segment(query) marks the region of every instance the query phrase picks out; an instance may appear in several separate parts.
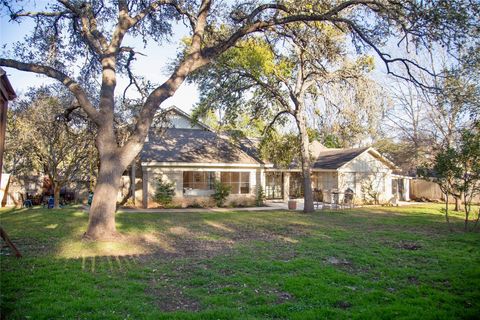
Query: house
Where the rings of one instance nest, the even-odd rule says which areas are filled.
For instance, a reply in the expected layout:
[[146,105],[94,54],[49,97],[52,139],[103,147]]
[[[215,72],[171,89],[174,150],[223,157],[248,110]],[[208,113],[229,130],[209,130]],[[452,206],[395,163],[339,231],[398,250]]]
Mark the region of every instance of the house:
[[[259,186],[263,188],[267,199],[279,199],[286,200],[292,197],[301,197],[303,193],[301,171],[298,165],[293,164],[288,168],[276,168],[273,164],[263,161],[257,154],[254,144],[248,141],[234,143],[229,137],[216,133],[204,124],[193,122],[189,115],[174,106],[166,114],[168,126],[162,130],[154,125],[140,155],[140,160],[131,167],[130,175],[136,182],[130,185],[125,184],[135,195],[136,206],[153,207],[157,206],[153,199],[158,181],[173,182],[175,186],[174,204],[183,206],[200,205],[212,205],[213,183],[216,180],[231,186],[231,192],[226,203],[247,204],[254,204]],[[341,201],[343,192],[348,189],[353,190],[358,200],[368,200],[376,196],[379,201],[388,201],[392,196],[392,171],[396,166],[372,148],[332,149],[326,148],[316,142],[311,145],[312,167],[312,184],[314,189],[321,189],[324,193],[325,201]]]

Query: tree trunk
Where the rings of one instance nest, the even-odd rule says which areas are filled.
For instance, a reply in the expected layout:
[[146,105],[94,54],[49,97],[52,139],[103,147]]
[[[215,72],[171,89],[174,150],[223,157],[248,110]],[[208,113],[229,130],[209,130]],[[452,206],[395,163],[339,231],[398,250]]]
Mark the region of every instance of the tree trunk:
[[60,193],[61,187],[59,183],[54,182],[53,184],[54,192],[54,207],[55,209],[59,209],[60,207]]
[[470,213],[470,209],[468,205],[468,198],[466,191],[464,194],[464,208],[465,216],[464,231],[467,232],[468,230],[469,217]]
[[454,210],[457,211],[462,211],[461,202],[461,194],[460,197],[454,196],[455,202],[455,206]]
[[116,230],[115,220],[116,202],[122,174],[125,168],[121,164],[119,154],[108,155],[108,153],[100,156],[100,167],[98,175],[97,182],[94,192],[93,201],[89,213],[89,221],[87,231],[83,237],[94,240],[105,240],[117,238],[119,235]]
[[296,115],[297,125],[299,130],[301,147],[301,153],[302,169],[304,188],[304,212],[307,213],[314,212],[313,194],[312,190],[311,173],[311,165],[309,149],[309,139],[307,131],[305,115],[303,109],[299,108],[297,111],[297,117]]
[[450,231],[453,231],[450,223],[449,216],[449,203],[448,192],[445,192],[446,199],[445,208],[445,216],[447,224],[448,227]]

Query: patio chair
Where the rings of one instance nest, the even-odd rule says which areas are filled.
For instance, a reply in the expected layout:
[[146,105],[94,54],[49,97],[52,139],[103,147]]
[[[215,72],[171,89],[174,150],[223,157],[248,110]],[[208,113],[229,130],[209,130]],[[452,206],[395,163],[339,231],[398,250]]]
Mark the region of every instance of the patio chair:
[[47,204],[47,208],[49,209],[53,209],[54,207],[54,202],[55,204],[54,197],[50,197],[48,200]]

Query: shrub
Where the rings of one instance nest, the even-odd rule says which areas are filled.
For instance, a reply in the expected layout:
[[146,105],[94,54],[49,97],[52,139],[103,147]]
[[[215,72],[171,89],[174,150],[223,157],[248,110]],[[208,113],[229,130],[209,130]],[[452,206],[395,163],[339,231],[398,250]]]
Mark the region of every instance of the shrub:
[[194,202],[189,205],[188,204],[188,208],[203,208],[202,204],[197,202],[195,199]]
[[215,201],[216,205],[219,207],[223,207],[224,204],[226,199],[230,193],[231,189],[231,187],[220,182],[216,181],[214,184],[214,192],[212,196]]
[[160,179],[157,184],[156,191],[154,197],[155,201],[163,206],[168,206],[172,201],[173,197],[175,193],[175,187],[174,183],[166,182]]
[[255,202],[258,207],[264,206],[265,201],[266,197],[264,191],[263,192],[263,188],[260,184],[257,189],[256,199]]

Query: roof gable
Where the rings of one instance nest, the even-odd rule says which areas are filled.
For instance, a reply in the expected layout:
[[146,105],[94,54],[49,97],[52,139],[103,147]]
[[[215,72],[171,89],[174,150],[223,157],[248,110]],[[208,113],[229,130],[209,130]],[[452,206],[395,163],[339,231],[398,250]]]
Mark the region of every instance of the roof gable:
[[338,169],[358,156],[369,148],[352,148],[350,149],[324,149],[319,152],[317,157],[315,161],[313,161],[312,167],[315,169],[334,170]]
[[173,106],[163,111],[156,115],[157,121],[157,127],[162,127],[182,129],[201,130],[211,130],[208,126],[198,121],[196,121],[188,114],[177,107]]
[[352,161],[357,158],[364,153],[368,153],[375,158],[380,161],[384,164],[390,169],[395,169],[396,167],[393,163],[384,157],[377,151],[370,147],[366,147],[362,148],[336,149],[324,149],[320,151],[317,158],[313,163],[312,167],[315,169],[332,170],[336,170],[341,168],[345,166]]
[[169,128],[160,136],[151,138],[145,145],[141,153],[141,162],[171,162],[194,163],[213,163],[242,164],[259,165],[263,163],[248,154],[227,140],[212,131],[204,130],[200,130]]

